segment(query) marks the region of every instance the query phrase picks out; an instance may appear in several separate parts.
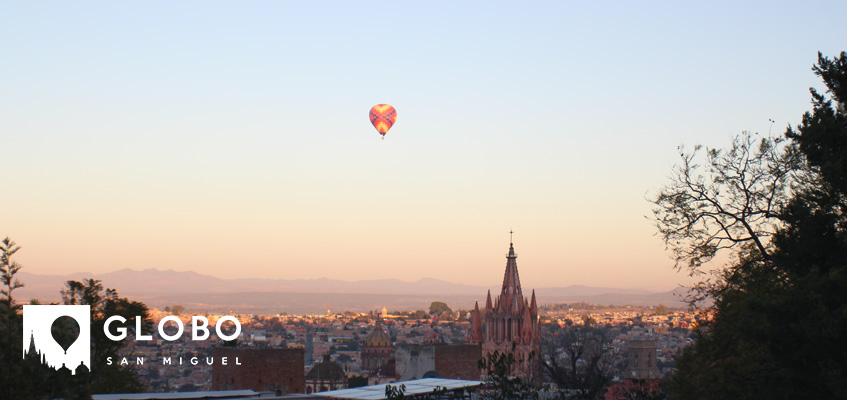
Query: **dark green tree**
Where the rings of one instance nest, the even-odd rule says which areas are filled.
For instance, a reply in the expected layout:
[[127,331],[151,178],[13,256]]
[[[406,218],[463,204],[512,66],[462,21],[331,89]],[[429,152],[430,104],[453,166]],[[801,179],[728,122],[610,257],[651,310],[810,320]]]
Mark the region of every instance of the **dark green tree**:
[[25,389],[14,383],[22,380],[19,356],[23,351],[21,347],[22,341],[21,333],[22,323],[20,312],[21,306],[15,302],[13,294],[14,290],[25,285],[17,279],[16,275],[21,268],[20,264],[12,260],[12,256],[21,248],[7,236],[0,244],[0,282],[3,286],[0,290],[0,333],[0,368],[0,393],[7,398],[25,397],[29,394],[18,389]]
[[847,398],[847,336],[847,251],[847,101],[847,53],[843,52],[830,60],[819,53],[817,65],[812,69],[825,83],[829,98],[811,88],[813,109],[805,114],[796,129],[789,128],[787,134],[799,147],[808,161],[812,179],[792,200],[781,215],[785,225],[774,238],[774,267],[781,272],[776,289],[768,291],[761,301],[751,305],[760,310],[780,333],[752,331],[766,337],[767,350],[780,368],[788,371],[788,380],[781,387],[790,386],[793,397]]
[[813,110],[805,114],[798,128],[789,128],[786,135],[790,140],[767,138],[753,141],[751,136],[741,136],[728,152],[708,150],[706,163],[701,166],[686,154],[674,180],[656,199],[656,218],[660,233],[677,258],[678,266],[695,272],[723,248],[731,252],[730,262],[696,287],[696,297],[713,299],[712,317],[702,319],[695,333],[696,340],[677,359],[677,371],[669,383],[675,399],[746,399],[847,398],[847,296],[847,193],[845,185],[847,150],[847,115],[844,100],[847,96],[847,54],[831,60],[821,55],[813,71],[824,80],[830,97],[812,89]]
[[787,136],[796,142],[808,161],[822,176],[827,185],[834,191],[844,195],[847,191],[847,126],[847,53],[842,52],[839,57],[829,59],[818,52],[818,63],[813,68],[814,73],[823,80],[827,88],[826,93],[821,93],[811,87],[813,109],[803,115],[801,123],[794,129],[788,127]]
[[451,313],[453,312],[451,308],[445,303],[440,301],[433,301],[430,306],[430,314],[439,316],[446,312]]

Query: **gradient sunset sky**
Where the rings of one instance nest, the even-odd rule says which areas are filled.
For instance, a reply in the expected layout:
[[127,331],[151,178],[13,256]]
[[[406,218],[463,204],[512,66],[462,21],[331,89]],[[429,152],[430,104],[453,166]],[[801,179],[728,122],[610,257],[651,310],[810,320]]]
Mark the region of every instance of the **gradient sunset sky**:
[[[501,279],[512,228],[524,288],[583,285],[668,290],[691,281],[677,271],[649,219],[649,196],[667,181],[680,144],[724,147],[743,130],[767,134],[772,117],[774,134],[797,122],[810,105],[809,86],[824,87],[811,71],[819,50],[830,57],[847,48],[847,3],[627,2],[588,4],[592,2],[163,2],[5,2],[0,9],[0,237],[10,236],[23,247],[17,258],[31,274],[103,273],[123,268],[189,270],[221,277],[380,279],[416,280],[425,276],[469,284],[496,285]],[[379,102],[395,105],[399,118],[383,142],[368,121],[368,109]]]

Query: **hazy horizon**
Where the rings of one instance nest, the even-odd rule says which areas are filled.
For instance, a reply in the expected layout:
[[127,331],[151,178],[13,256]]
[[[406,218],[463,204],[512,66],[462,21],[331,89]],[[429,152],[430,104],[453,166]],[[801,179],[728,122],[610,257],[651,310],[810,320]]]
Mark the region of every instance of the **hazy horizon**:
[[[138,272],[146,272],[153,271],[157,272],[190,273],[225,280],[253,280],[257,279],[275,281],[312,281],[331,280],[352,283],[378,281],[399,281],[405,283],[419,283],[424,281],[433,280],[458,285],[485,288],[499,288],[503,282],[490,284],[476,283],[465,283],[427,276],[414,279],[384,278],[341,279],[324,276],[312,278],[295,278],[291,279],[281,278],[270,278],[258,276],[241,276],[228,278],[191,270],[182,270],[151,268],[122,268],[97,273],[86,271],[74,271],[52,274],[35,273],[24,269],[20,273],[43,276],[83,276],[97,278],[105,275],[127,271]],[[582,287],[639,290],[651,292],[661,292],[672,291],[680,286],[669,287],[662,289],[655,289],[633,286],[594,286],[574,283],[563,286],[549,286],[527,287],[523,289],[530,292],[534,289],[541,289],[571,287]],[[522,283],[522,287],[527,286]]]
[[[693,280],[677,270],[651,224],[649,196],[666,183],[680,144],[725,147],[741,131],[780,134],[810,109],[809,87],[823,87],[811,70],[819,51],[831,57],[844,49],[846,3],[572,4],[559,2],[495,3],[298,3],[151,2],[140,4],[81,1],[43,4],[22,2],[8,3],[0,17],[0,50],[4,55],[0,102],[4,189],[0,201],[0,237],[9,236],[23,247],[14,258],[32,274],[101,273],[124,268],[189,270],[224,278],[311,279],[325,277],[345,280],[433,278],[488,287],[501,281],[512,228],[524,288],[580,285],[665,290]],[[399,117],[383,142],[368,120],[368,110],[377,103],[393,104]]]
[[[60,292],[66,281],[92,278],[100,280],[104,287],[118,290],[119,294],[158,308],[179,304],[194,312],[221,312],[262,313],[283,311],[291,313],[322,313],[329,303],[334,310],[367,311],[386,307],[390,310],[425,309],[432,301],[442,301],[457,309],[471,309],[476,301],[484,305],[489,292],[496,298],[500,293],[501,285],[483,286],[472,286],[430,278],[410,282],[397,279],[383,280],[345,281],[328,279],[290,280],[251,279],[224,279],[189,271],[136,270],[125,269],[103,274],[78,273],[67,275],[44,275],[20,273],[18,277],[27,285],[15,291],[18,299],[36,299],[41,302],[61,300]],[[587,303],[643,306],[660,304],[676,307],[687,307],[683,300],[684,290],[653,291],[633,288],[592,287],[579,284],[566,287],[523,287],[523,294],[528,297],[534,293],[539,305],[583,302]]]

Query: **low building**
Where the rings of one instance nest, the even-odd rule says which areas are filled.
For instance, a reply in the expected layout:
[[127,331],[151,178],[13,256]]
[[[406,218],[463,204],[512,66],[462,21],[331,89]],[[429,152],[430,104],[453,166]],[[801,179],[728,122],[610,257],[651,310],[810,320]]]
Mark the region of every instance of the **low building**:
[[478,344],[457,344],[453,345],[441,344],[420,345],[416,344],[405,344],[398,346],[396,353],[396,372],[398,381],[415,380],[434,374],[440,377],[448,379],[461,379],[470,380],[479,379],[482,374],[479,368],[479,361],[482,357],[482,347]]
[[[270,348],[234,348],[214,347],[211,355],[217,360],[227,356],[228,360],[227,366],[216,362],[212,368],[212,391],[251,389],[258,392],[269,391],[279,394],[296,393],[305,393],[305,387],[303,367],[305,362],[303,348],[282,349]],[[240,365],[235,364],[236,357]]]
[[342,367],[330,360],[330,354],[325,354],[322,362],[316,363],[308,373],[305,378],[305,393],[309,394],[312,393],[329,391],[334,390],[346,389],[348,379]]

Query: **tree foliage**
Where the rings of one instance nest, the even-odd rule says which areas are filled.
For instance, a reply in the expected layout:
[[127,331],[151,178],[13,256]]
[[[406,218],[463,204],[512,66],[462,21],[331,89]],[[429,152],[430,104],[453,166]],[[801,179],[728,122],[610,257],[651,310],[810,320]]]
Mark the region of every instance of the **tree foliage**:
[[[502,353],[495,351],[486,358],[480,359],[479,364],[479,368],[484,371],[487,371],[485,388],[478,393],[478,397],[484,400],[538,400],[538,389],[529,381],[519,376],[515,376],[511,374],[520,362],[514,356],[514,352]],[[533,352],[529,357],[531,362],[537,355]],[[516,345],[513,344],[513,351]]]
[[[91,335],[92,345],[91,358],[92,372],[91,385],[93,393],[131,393],[143,391],[144,387],[137,378],[134,371],[128,368],[122,368],[116,363],[107,366],[107,357],[118,358],[119,352],[131,338],[140,333],[148,334],[152,332],[152,324],[147,306],[143,303],[119,297],[116,290],[103,287],[100,280],[88,279],[81,281],[66,281],[66,288],[61,291],[63,303],[71,305],[78,304],[89,305],[91,309]],[[123,341],[114,341],[106,337],[104,328],[106,319],[119,314],[127,321],[123,323],[115,322],[110,325],[111,333],[115,334],[118,327],[124,326],[130,334]],[[135,318],[142,317],[141,332],[137,332]]]
[[0,367],[3,371],[0,375],[0,395],[9,399],[17,397],[26,398],[28,394],[26,390],[20,390],[14,383],[26,377],[18,355],[22,353],[22,321],[20,317],[20,305],[15,302],[13,295],[14,290],[25,285],[17,279],[16,275],[23,266],[12,260],[12,256],[20,249],[8,236],[0,244],[0,283],[2,283],[0,302]]
[[814,73],[822,78],[827,88],[826,94],[811,88],[813,110],[803,114],[801,123],[794,129],[788,127],[787,136],[796,142],[810,164],[823,175],[824,179],[831,188],[843,195],[847,193],[847,138],[845,131],[847,124],[847,55],[843,51],[839,57],[828,58],[818,53],[818,63],[813,68]]
[[173,305],[170,309],[171,314],[177,316],[181,315],[184,311],[185,310],[184,306],[180,305]]
[[[0,242],[0,273],[2,284],[2,298],[0,298],[0,362],[2,369],[0,376],[0,398],[21,400],[51,398],[82,399],[90,399],[88,382],[90,375],[86,371],[72,376],[68,369],[56,370],[42,363],[38,357],[33,356],[21,357],[23,340],[21,305],[16,302],[13,295],[14,290],[25,285],[15,277],[23,266],[12,260],[12,256],[20,249],[11,239],[7,238]],[[54,326],[56,335],[60,336],[66,333],[58,326]]]
[[430,314],[433,315],[439,316],[445,313],[453,313],[452,309],[445,303],[440,301],[433,301],[430,306]]
[[[144,304],[119,297],[115,290],[103,288],[98,280],[69,281],[61,292],[64,304],[87,304],[91,306],[92,319],[91,332],[92,348],[91,371],[72,375],[67,371],[54,369],[41,363],[37,357],[22,357],[22,321],[21,306],[13,299],[14,290],[24,286],[15,276],[22,267],[10,258],[20,248],[7,238],[0,245],[0,272],[3,296],[0,300],[0,363],[2,370],[0,374],[0,399],[14,399],[18,400],[51,398],[90,399],[90,393],[117,393],[136,392],[144,389],[130,369],[118,367],[117,362],[111,366],[106,366],[106,357],[117,355],[125,342],[114,342],[105,337],[103,325],[108,316],[123,315],[128,321],[138,315],[148,319],[147,308]],[[152,324],[148,320],[141,328],[149,332]],[[135,330],[134,324],[129,322],[125,325],[131,331]]]
[[[25,285],[18,279],[15,276],[22,267],[19,263],[10,259],[20,248],[14,241],[7,237],[0,243],[0,281],[3,285],[0,292],[3,296],[3,300],[9,304],[13,304],[13,291]],[[12,307],[7,311],[12,312],[18,308]]]
[[593,400],[602,398],[606,388],[611,382],[611,353],[609,349],[610,334],[606,326],[595,326],[586,325],[560,328],[544,336],[542,347],[543,356],[541,364],[546,376],[550,382],[554,383],[567,399]]
[[785,132],[789,140],[769,138],[753,141],[749,135],[742,135],[727,152],[709,151],[704,167],[692,162],[686,154],[670,185],[656,197],[656,219],[659,230],[680,266],[695,271],[721,249],[732,249],[729,263],[697,287],[701,295],[713,298],[712,318],[703,319],[695,332],[695,341],[677,359],[677,371],[669,383],[676,399],[744,399],[847,398],[847,296],[847,188],[845,184],[847,152],[847,53],[830,60],[820,54],[814,72],[824,80],[830,97],[812,89],[812,110],[804,114],[802,124]]

